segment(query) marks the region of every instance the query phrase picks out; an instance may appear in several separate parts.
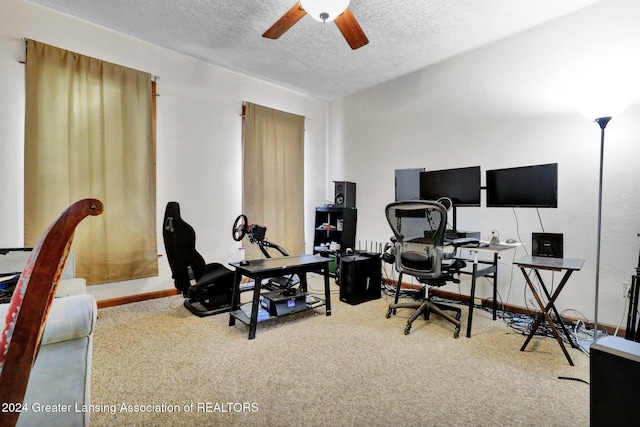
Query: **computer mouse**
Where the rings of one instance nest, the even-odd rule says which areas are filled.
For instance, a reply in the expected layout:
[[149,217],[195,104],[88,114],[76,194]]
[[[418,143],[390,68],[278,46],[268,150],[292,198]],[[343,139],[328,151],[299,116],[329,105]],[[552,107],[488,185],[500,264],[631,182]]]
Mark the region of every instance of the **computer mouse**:
[[508,244],[512,244],[517,243],[517,240],[510,238],[511,239],[507,239],[506,242]]

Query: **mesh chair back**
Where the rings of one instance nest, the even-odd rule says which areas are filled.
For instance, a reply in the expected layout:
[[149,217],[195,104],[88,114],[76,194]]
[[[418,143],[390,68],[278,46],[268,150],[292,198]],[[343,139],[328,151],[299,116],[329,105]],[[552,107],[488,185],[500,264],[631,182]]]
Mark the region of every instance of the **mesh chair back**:
[[396,246],[396,257],[395,266],[398,272],[409,274],[422,279],[437,279],[442,275],[441,268],[441,261],[444,236],[447,220],[447,211],[443,205],[435,201],[416,201],[412,200],[390,203],[385,209],[387,220],[398,242]]

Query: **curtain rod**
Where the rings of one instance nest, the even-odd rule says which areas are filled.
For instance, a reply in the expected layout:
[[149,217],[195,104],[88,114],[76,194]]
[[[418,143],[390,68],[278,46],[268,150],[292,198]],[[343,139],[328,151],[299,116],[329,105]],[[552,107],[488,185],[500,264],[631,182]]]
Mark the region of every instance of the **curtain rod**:
[[[153,74],[149,73],[151,77],[152,80],[157,82],[160,78],[160,76]],[[24,37],[20,39],[25,42],[25,48],[26,49],[29,39],[25,37]],[[23,61],[19,61],[19,63],[24,64],[26,64],[26,59]]]
[[[286,113],[291,114],[297,115],[303,117],[305,121],[311,121],[311,119],[310,118],[306,116],[302,116],[298,114],[292,113],[287,112],[288,111],[278,110],[281,111],[286,112]],[[243,99],[242,103],[242,107],[246,107],[247,105],[250,101],[244,101]],[[239,116],[243,117],[246,116],[242,113],[239,113]],[[266,108],[270,108],[274,109],[272,107],[268,107]],[[255,104],[258,105],[260,104]]]

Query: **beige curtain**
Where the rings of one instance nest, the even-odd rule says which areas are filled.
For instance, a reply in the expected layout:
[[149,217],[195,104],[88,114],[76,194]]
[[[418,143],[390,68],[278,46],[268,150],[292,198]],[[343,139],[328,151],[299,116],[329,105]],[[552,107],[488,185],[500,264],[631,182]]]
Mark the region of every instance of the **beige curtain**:
[[89,284],[104,283],[158,275],[157,259],[154,146],[152,132],[152,107],[151,78],[149,74],[130,69],[30,40],[27,45],[25,157],[25,246],[34,245],[46,227],[70,203],[88,197],[100,199],[105,205],[104,214],[80,225],[76,231],[73,247],[76,257],[76,276],[86,278]]
[[[245,112],[244,147],[244,212],[251,223],[267,226],[267,240],[282,246],[291,255],[305,253],[304,230],[304,117],[280,111],[254,104],[246,103]],[[245,242],[247,259],[255,259],[263,257],[256,245]]]

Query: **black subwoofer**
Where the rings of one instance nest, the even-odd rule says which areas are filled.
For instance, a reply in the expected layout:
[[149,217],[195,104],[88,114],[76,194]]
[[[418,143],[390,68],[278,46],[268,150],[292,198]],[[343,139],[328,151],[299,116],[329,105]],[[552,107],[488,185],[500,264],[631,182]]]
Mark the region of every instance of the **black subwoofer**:
[[381,259],[379,255],[366,256],[356,255],[349,255],[340,257],[339,281],[340,287],[340,300],[352,305],[356,305],[368,301],[381,298]]

